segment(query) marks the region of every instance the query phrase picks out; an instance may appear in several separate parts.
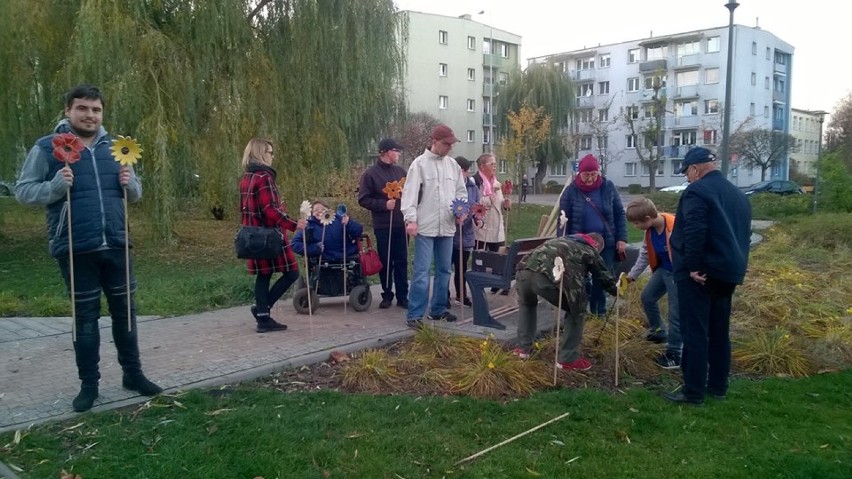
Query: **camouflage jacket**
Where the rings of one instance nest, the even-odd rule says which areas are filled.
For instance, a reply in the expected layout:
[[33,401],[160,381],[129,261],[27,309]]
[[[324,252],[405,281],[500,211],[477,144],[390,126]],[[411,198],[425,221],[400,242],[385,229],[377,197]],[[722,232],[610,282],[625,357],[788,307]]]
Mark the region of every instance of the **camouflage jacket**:
[[563,258],[564,268],[562,286],[563,294],[569,298],[577,298],[581,292],[585,292],[585,277],[589,272],[605,291],[615,291],[616,281],[610,272],[601,256],[590,245],[568,237],[559,237],[550,240],[535,249],[519,262],[517,270],[526,269],[543,274],[556,283],[560,282],[558,278],[554,278],[553,273],[554,261],[557,256]]

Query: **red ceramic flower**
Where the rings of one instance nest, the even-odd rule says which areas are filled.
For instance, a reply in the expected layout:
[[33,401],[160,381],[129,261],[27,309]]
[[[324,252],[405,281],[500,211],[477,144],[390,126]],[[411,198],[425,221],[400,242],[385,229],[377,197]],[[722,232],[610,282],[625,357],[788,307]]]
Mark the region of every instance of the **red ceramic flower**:
[[503,182],[502,188],[503,194],[507,196],[512,194],[513,188],[513,184],[510,179],[509,181],[508,179]]
[[487,212],[486,207],[480,203],[471,204],[470,213],[476,220],[482,220]]
[[80,159],[80,153],[85,147],[80,139],[72,133],[68,132],[55,135],[52,140],[53,154],[56,159],[67,164],[74,163]]

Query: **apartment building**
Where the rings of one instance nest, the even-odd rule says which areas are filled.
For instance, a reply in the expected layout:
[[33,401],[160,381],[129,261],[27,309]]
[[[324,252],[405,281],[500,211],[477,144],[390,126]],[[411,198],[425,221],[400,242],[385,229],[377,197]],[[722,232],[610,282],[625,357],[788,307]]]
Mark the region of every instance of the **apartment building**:
[[407,19],[406,69],[403,81],[403,92],[409,112],[427,112],[452,128],[461,142],[454,146],[452,154],[474,160],[483,152],[492,150],[495,133],[492,100],[496,92],[496,84],[505,84],[511,71],[520,68],[521,37],[476,21],[469,15],[454,17],[411,11],[402,11]]
[[818,157],[822,122],[824,113],[793,108],[790,132],[796,139],[796,150],[790,153],[790,167],[798,173],[811,177],[816,177],[816,162]]
[[[633,184],[649,185],[649,172],[637,153],[637,135],[632,134],[625,119],[628,114],[633,120],[637,132],[651,121],[660,121],[663,131],[658,142],[663,160],[655,174],[656,188],[683,183],[683,177],[677,173],[687,150],[695,145],[718,149],[722,134],[728,42],[733,40],[731,132],[741,128],[767,128],[790,133],[790,97],[794,48],[771,33],[762,29],[735,25],[732,39],[728,38],[728,26],[636,40],[532,58],[527,62],[556,64],[574,81],[576,89],[575,113],[568,134],[576,146],[573,159],[563,165],[552,165],[545,180],[563,183],[571,177],[572,167],[578,159],[590,153],[604,159],[607,177],[621,188]],[[760,169],[739,168],[737,156],[731,156],[729,179],[736,184],[746,186],[760,180]],[[770,172],[771,178],[789,178],[789,158],[785,156],[784,161]],[[660,110],[653,108],[656,103],[664,107]]]

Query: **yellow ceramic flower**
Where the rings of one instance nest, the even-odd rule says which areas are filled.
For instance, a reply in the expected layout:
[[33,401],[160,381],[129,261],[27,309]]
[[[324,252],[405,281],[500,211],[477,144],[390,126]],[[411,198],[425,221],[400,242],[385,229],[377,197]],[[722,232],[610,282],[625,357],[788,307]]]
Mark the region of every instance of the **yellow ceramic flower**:
[[131,137],[118,135],[118,139],[113,140],[113,144],[111,148],[111,152],[117,161],[123,166],[133,166],[141,157],[142,149],[138,143]]
[[488,364],[488,368],[490,369],[494,369],[495,367],[494,363],[493,362],[489,362]]

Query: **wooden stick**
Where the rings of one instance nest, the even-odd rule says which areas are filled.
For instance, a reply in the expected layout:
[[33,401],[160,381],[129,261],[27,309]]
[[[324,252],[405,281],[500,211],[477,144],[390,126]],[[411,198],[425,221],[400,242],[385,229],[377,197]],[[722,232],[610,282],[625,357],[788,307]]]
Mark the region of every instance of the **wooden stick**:
[[[322,257],[324,245],[324,239],[326,230],[326,226],[324,223],[321,236],[320,249],[320,253],[318,259],[317,282],[316,291],[317,296],[320,282],[319,284],[319,278],[321,269]],[[307,253],[307,245],[306,247],[306,255]]]
[[127,308],[128,333],[132,331],[131,312],[131,295],[129,253],[129,218],[128,203],[127,188],[125,185],[124,190],[124,199],[125,223],[124,227],[125,239],[125,264],[126,272],[125,276],[126,282]]
[[[76,301],[75,284],[74,261],[73,245],[72,226],[70,187],[66,192],[66,197],[68,206],[67,211],[68,232],[69,250],[69,271],[70,283],[71,301],[72,323],[72,341],[76,343]],[[68,165],[66,161],[66,166]]]
[[620,305],[618,299],[618,295],[616,295],[615,302],[615,360],[614,385],[617,387],[619,384],[619,322]]
[[454,466],[458,465],[476,458],[484,454],[515,440],[561,419],[571,414],[567,412],[561,415],[521,433],[486,449],[454,463]]
[[[391,250],[393,215],[394,210],[392,209],[390,212],[390,218],[388,235],[387,248],[387,261],[384,266],[386,274],[385,279],[385,283],[390,290],[391,282],[391,270],[390,266]],[[399,299],[397,296],[397,302]]]
[[458,224],[459,238],[459,258],[456,267],[456,274],[458,278],[457,297],[461,299],[459,306],[461,320],[464,320],[464,298],[463,273],[464,264],[463,257],[463,223]]
[[347,248],[346,223],[343,223],[343,218],[341,215],[341,221],[343,229],[343,276],[344,304],[344,320],[346,320],[348,306],[347,283],[348,281],[346,256]]
[[309,256],[308,252],[307,239],[307,227],[303,231],[304,253],[305,264],[306,266],[305,272],[306,276],[306,285],[308,306],[309,316],[309,322],[310,326],[311,336],[313,336],[314,332],[312,313],[312,304],[311,293],[312,291],[310,283]]
[[556,337],[554,346],[555,348],[555,355],[553,377],[553,384],[555,387],[557,383],[558,365],[558,358],[560,347],[559,341],[560,323],[560,317],[562,313],[561,304],[563,295],[562,291],[564,274],[560,275],[559,290],[559,295],[555,321]]

